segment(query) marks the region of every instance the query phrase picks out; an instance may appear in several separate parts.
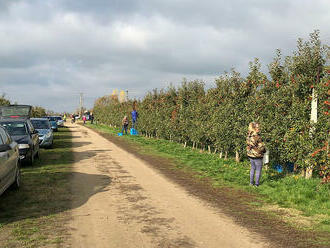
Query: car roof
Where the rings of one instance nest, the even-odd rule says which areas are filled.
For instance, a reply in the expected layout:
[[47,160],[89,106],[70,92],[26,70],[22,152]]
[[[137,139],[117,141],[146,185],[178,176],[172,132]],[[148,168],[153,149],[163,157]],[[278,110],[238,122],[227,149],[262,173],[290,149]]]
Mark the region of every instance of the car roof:
[[30,120],[43,120],[48,121],[50,119],[46,118],[30,118]]
[[0,123],[3,122],[28,122],[26,121],[30,118],[2,118],[1,120],[0,118]]

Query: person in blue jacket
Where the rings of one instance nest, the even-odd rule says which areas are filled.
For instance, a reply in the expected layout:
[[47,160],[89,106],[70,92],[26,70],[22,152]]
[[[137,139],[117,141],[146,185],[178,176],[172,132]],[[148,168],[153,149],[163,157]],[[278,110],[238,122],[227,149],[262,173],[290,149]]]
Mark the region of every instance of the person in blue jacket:
[[132,128],[135,129],[137,120],[138,118],[138,113],[135,108],[136,107],[133,107],[133,111],[131,112],[132,120]]

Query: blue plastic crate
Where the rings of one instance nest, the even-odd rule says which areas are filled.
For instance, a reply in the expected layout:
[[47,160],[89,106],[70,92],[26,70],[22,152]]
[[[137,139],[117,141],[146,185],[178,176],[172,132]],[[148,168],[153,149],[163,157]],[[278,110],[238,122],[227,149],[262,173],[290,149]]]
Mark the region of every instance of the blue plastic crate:
[[133,135],[138,135],[138,131],[136,129],[132,128],[130,130],[130,134]]
[[123,136],[123,133],[118,133],[118,136]]
[[283,172],[283,168],[282,165],[281,165],[278,164],[274,166],[274,168],[276,171],[280,173]]

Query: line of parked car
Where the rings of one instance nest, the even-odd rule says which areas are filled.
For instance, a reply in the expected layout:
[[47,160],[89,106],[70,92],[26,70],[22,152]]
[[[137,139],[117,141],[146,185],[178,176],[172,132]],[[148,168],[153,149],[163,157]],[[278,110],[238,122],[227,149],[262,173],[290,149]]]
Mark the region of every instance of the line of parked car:
[[64,122],[60,116],[49,116],[41,118],[31,118],[32,107],[28,105],[10,105],[8,106],[0,106],[0,195],[8,188],[12,185],[16,190],[20,185],[20,167],[23,162],[32,166],[35,158],[39,158],[39,151],[40,147],[49,148],[53,148],[54,139],[53,132],[58,131],[58,127],[64,127]]

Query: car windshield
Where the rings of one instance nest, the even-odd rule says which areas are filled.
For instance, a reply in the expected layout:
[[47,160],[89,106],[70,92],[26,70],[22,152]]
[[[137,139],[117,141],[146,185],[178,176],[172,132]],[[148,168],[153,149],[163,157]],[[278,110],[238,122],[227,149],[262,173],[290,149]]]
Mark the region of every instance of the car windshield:
[[2,111],[1,115],[4,117],[17,116],[29,116],[31,107],[29,106],[11,105],[13,106],[4,106],[2,107]]
[[62,120],[62,117],[55,117],[57,121],[58,120]]
[[35,129],[50,129],[49,122],[48,120],[31,120],[32,123]]
[[0,125],[7,129],[8,133],[12,136],[26,135],[27,133],[26,127],[24,122],[1,122]]
[[48,121],[57,121],[55,117],[46,117],[50,120]]

